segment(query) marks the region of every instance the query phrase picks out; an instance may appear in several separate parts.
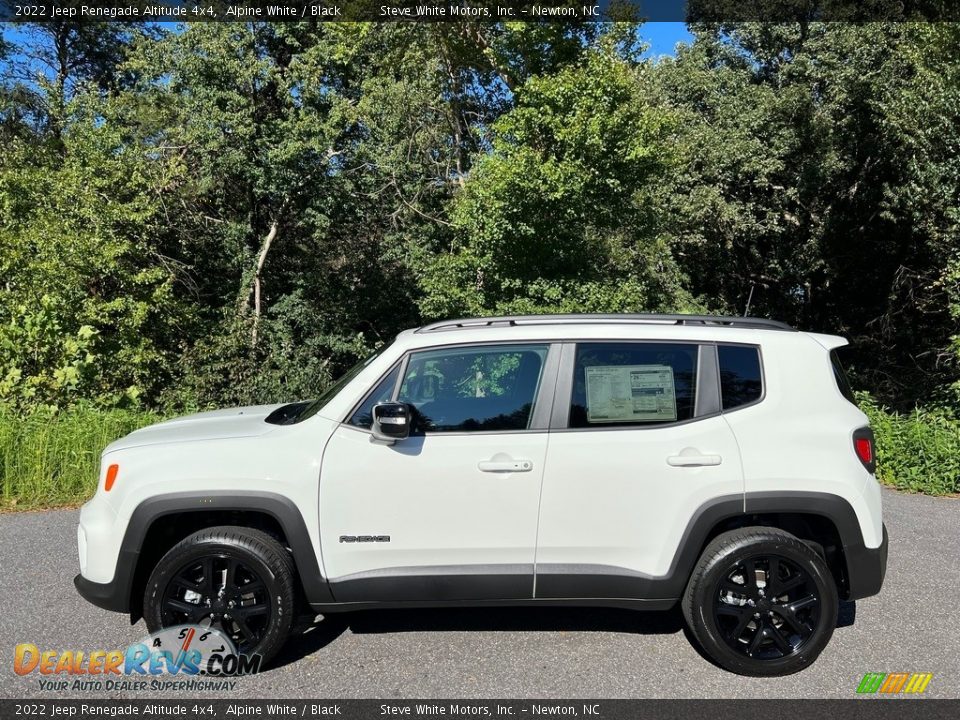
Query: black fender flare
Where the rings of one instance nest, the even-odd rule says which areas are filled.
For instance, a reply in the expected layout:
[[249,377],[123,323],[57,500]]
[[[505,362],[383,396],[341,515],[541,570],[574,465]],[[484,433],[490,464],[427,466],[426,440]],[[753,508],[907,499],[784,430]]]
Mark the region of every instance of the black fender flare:
[[742,517],[747,519],[750,515],[781,513],[802,514],[826,518],[836,527],[841,541],[848,587],[842,597],[852,600],[876,594],[880,589],[885,573],[887,557],[887,532],[884,526],[882,545],[878,548],[866,548],[855,510],[847,500],[836,494],[804,491],[765,491],[717,498],[702,505],[688,524],[667,575],[664,589],[673,597],[680,597],[711,531],[720,523]]
[[132,587],[144,540],[150,527],[160,518],[181,513],[220,511],[246,511],[266,513],[279,524],[293,553],[293,558],[309,604],[333,602],[327,581],[322,575],[302,513],[291,499],[276,493],[253,491],[198,491],[172,493],[151,497],[140,503],[132,513],[126,528],[117,561],[113,580],[108,583],[94,583],[78,574],[74,582],[81,595],[97,606],[119,612],[130,612]]

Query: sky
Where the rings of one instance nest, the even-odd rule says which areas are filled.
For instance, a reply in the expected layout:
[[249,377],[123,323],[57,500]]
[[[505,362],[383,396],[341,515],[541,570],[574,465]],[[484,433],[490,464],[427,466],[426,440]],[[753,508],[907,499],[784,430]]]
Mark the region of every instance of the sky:
[[643,40],[651,46],[645,55],[655,58],[664,55],[674,55],[677,42],[692,42],[692,36],[689,32],[685,23],[681,22],[647,22],[640,27],[639,34]]
[[[673,56],[676,42],[689,42],[693,39],[684,22],[647,22],[640,27],[640,34],[646,42],[650,44],[649,56],[655,57],[666,54]],[[16,39],[19,35],[20,31],[14,23],[0,23],[0,31],[10,40]]]
[[[666,55],[675,56],[675,49],[678,42],[692,42],[692,36],[683,22],[647,22],[640,27],[639,35],[649,46],[644,56],[653,59]],[[0,37],[13,42],[23,42],[26,36],[23,34],[23,30],[13,23],[0,23]],[[171,23],[162,23],[166,25],[174,25]]]

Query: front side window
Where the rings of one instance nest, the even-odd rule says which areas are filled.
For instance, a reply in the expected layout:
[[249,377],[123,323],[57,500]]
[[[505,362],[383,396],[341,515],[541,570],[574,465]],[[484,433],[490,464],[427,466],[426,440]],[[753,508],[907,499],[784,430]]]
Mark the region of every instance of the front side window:
[[698,349],[697,345],[634,342],[630,343],[581,343],[577,345],[569,426],[576,428],[667,424],[691,419],[694,413],[695,389]]
[[529,428],[534,403],[548,349],[548,345],[521,345],[517,346],[483,346],[439,349],[412,353],[406,366],[397,401],[412,404],[417,409],[417,429],[424,432],[452,432],[506,430],[520,430]]
[[717,346],[721,390],[722,406],[723,410],[728,410],[754,402],[761,398],[763,390],[759,348],[751,346],[721,345]]

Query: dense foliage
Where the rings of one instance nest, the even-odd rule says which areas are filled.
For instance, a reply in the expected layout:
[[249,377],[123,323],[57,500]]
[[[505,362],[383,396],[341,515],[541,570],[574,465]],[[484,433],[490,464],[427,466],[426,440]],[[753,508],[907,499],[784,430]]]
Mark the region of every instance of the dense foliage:
[[26,509],[82,503],[94,493],[99,479],[100,453],[108,443],[141,427],[159,421],[159,415],[142,411],[93,409],[82,405],[67,409],[54,411],[35,410],[26,416],[0,408],[0,509]]
[[869,417],[877,439],[877,477],[881,482],[903,490],[939,495],[960,493],[960,422],[952,412],[944,408],[925,409],[917,407],[908,413],[893,412],[880,406],[866,394],[861,399],[861,407]]
[[918,404],[955,409],[960,397],[960,30],[949,24],[753,24],[692,26],[695,40],[670,59],[645,60],[635,25],[208,23],[168,29],[61,22],[5,29],[0,51],[0,399],[10,412],[94,407],[170,413],[209,406],[294,399],[314,395],[349,365],[405,328],[438,317],[481,313],[579,311],[708,311],[776,317],[801,327],[847,335],[855,384],[889,407],[908,413]]

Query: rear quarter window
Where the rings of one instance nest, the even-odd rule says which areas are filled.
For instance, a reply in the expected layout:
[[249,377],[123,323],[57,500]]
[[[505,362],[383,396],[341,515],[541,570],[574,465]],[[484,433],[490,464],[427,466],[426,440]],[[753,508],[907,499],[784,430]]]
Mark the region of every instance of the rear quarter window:
[[724,345],[717,346],[719,366],[722,406],[723,410],[729,410],[755,402],[761,399],[763,392],[763,380],[759,348],[752,346]]
[[830,357],[834,378],[838,388],[843,396],[851,403],[857,405],[856,400],[847,375],[843,366],[839,359],[836,350],[830,351]]

